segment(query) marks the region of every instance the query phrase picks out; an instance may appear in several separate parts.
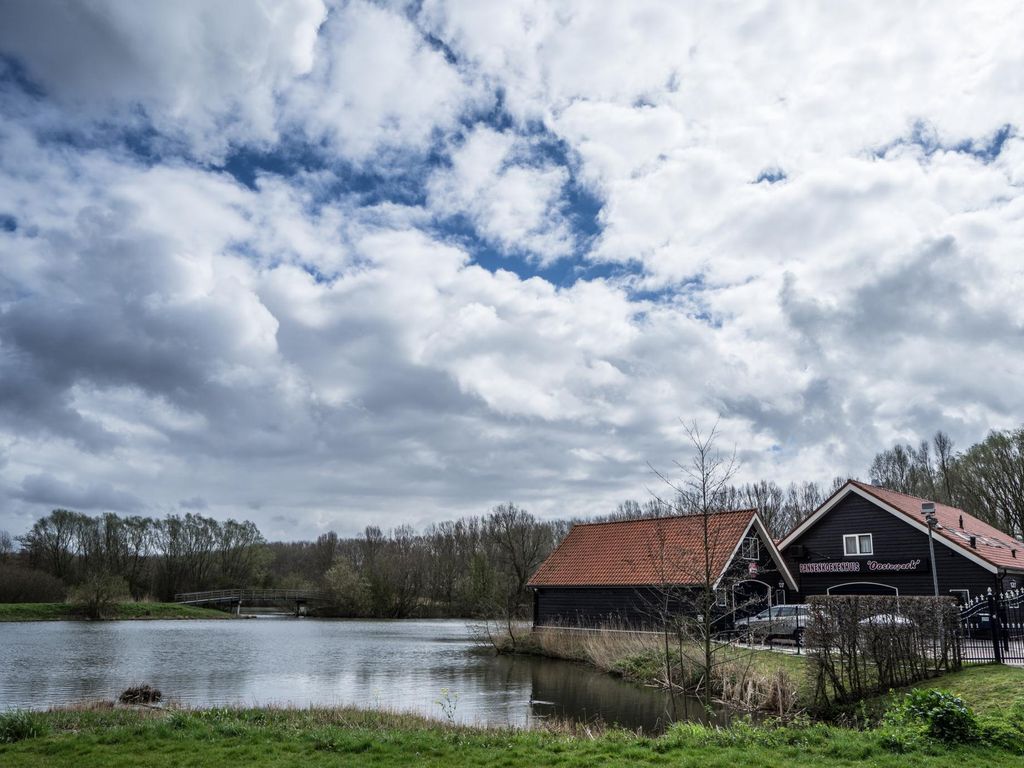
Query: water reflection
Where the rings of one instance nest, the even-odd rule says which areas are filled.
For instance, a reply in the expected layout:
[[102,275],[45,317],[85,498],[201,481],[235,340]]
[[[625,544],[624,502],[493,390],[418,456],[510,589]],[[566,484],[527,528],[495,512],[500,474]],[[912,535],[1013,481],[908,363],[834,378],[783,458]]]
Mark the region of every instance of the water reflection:
[[[456,698],[454,719],[467,723],[526,726],[553,717],[659,731],[672,716],[671,702],[663,692],[631,685],[576,664],[529,657],[495,657],[476,648],[470,628],[461,621],[328,621],[265,618],[256,620],[212,622],[164,621],[100,623],[62,622],[0,624],[0,710],[11,707],[41,708],[91,699],[111,699],[131,684],[149,682],[172,698],[192,706],[270,704],[384,707],[442,717],[442,688]],[[700,706],[677,698],[677,704],[702,718]]]
[[659,733],[672,722],[684,720],[724,725],[729,719],[728,711],[716,707],[709,713],[697,697],[677,695],[673,697],[664,691],[627,684],[603,673],[575,664],[538,660],[532,671],[532,711],[535,718],[562,718],[585,722],[598,722],[651,733]]

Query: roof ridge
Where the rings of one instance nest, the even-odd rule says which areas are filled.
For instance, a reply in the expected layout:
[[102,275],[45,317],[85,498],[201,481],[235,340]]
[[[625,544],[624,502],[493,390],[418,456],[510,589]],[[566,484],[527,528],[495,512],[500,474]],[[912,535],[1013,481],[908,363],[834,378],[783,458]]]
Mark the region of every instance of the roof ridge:
[[[702,517],[701,513],[677,515],[665,515],[649,517],[640,517],[626,518],[615,520],[593,521],[579,522],[573,523],[572,527],[583,526],[591,526],[615,524],[676,519],[685,519]],[[758,508],[752,506],[751,508],[732,510],[723,510],[710,513],[709,517],[722,515],[743,514],[755,514],[759,512]]]

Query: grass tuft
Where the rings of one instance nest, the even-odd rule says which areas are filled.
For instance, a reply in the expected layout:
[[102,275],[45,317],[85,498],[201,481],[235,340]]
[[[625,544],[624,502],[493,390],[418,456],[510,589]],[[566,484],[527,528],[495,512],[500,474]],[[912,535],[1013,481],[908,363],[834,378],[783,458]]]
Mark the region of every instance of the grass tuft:
[[14,743],[27,739],[31,739],[43,736],[49,733],[49,726],[44,717],[37,713],[20,710],[13,710],[0,714],[0,743]]

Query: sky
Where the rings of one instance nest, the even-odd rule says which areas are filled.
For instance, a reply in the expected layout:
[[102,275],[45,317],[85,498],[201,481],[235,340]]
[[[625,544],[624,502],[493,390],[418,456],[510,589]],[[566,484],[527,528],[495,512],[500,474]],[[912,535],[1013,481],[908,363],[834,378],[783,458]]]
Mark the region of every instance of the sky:
[[653,472],[690,456],[681,421],[719,426],[719,445],[741,459],[737,480],[820,481],[864,475],[876,451],[946,430],[960,448],[1024,420],[1024,13],[1020,3],[595,2],[434,0],[420,2],[8,0],[0,5],[0,527],[18,535],[54,507],[155,516],[190,513],[255,520],[268,539],[305,538],[478,514],[510,499],[542,518],[600,514],[659,487]]

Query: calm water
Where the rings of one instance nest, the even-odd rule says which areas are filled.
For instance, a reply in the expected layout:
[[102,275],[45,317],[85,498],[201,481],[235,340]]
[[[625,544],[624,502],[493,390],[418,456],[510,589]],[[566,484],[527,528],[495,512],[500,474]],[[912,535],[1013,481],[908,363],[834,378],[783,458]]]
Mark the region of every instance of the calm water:
[[265,618],[239,621],[177,621],[0,623],[0,708],[40,708],[92,699],[112,699],[129,684],[147,682],[161,689],[166,697],[191,705],[348,705],[405,710],[443,719],[442,689],[448,689],[455,703],[454,718],[467,723],[528,726],[552,715],[587,721],[598,718],[627,727],[656,731],[664,727],[669,709],[668,697],[660,692],[628,684],[576,664],[543,659],[491,655],[476,648],[470,628],[462,621],[324,621],[301,619]]

